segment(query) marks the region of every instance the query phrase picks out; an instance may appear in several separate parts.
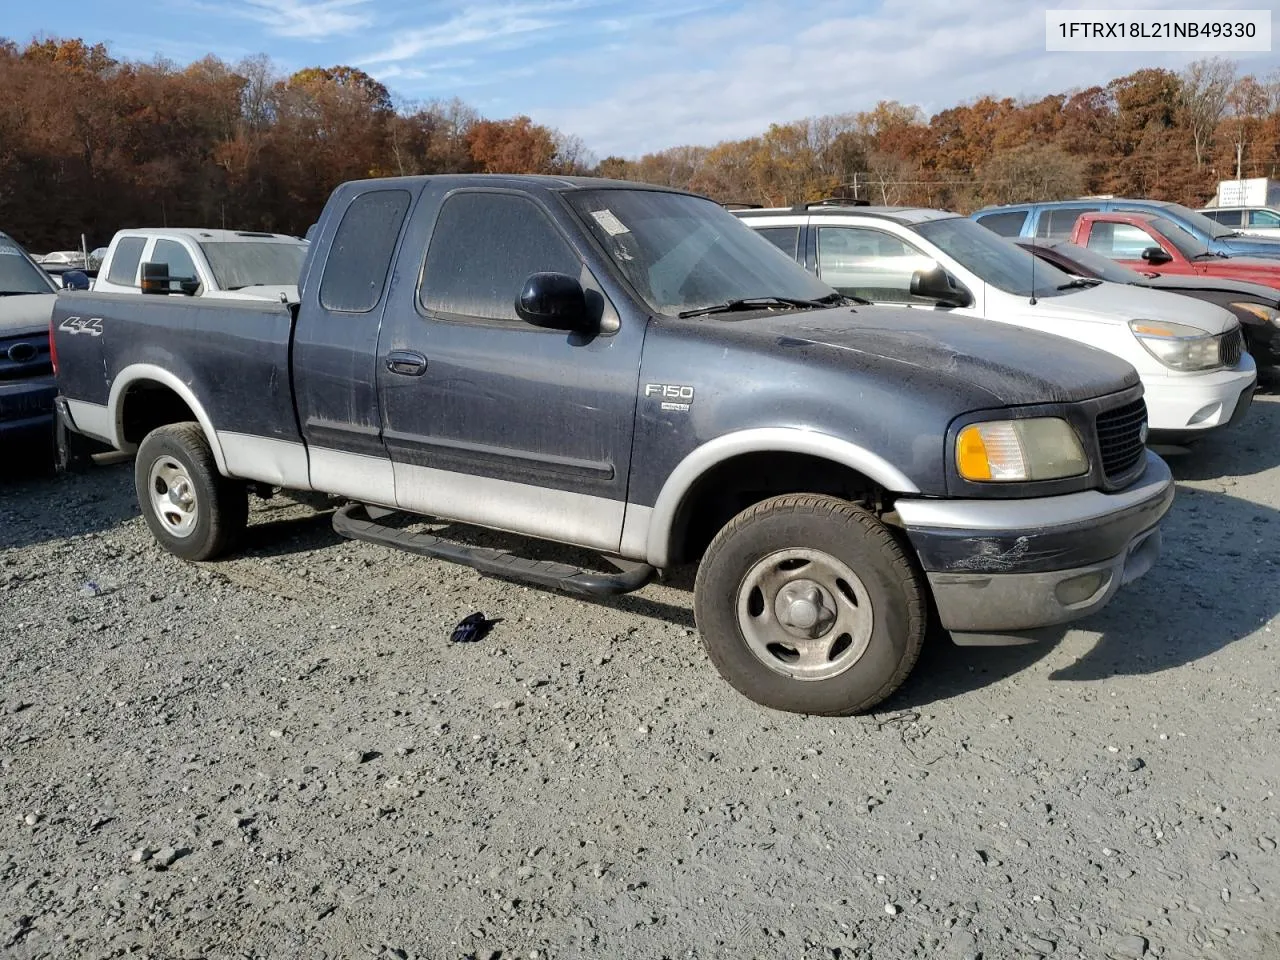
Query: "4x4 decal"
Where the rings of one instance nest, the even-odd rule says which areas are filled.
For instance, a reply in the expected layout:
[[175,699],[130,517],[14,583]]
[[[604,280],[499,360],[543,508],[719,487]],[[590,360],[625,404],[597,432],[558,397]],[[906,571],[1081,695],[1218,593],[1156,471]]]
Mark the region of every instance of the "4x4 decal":
[[102,336],[102,318],[95,318],[85,319],[77,316],[68,317],[59,325],[59,329],[71,334],[87,334],[93,336]]

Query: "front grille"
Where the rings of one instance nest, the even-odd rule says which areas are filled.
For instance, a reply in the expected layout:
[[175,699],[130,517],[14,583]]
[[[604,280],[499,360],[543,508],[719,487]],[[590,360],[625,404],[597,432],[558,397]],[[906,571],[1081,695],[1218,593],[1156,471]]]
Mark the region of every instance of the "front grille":
[[52,373],[48,334],[42,332],[29,335],[0,338],[0,381],[18,380]]
[[1131,403],[1097,414],[1095,426],[1100,449],[1103,471],[1107,481],[1114,482],[1123,478],[1144,459],[1145,443],[1144,439],[1147,416],[1144,400],[1140,399]]
[[1219,360],[1224,367],[1235,367],[1241,359],[1243,347],[1241,329],[1237,327],[1219,337]]

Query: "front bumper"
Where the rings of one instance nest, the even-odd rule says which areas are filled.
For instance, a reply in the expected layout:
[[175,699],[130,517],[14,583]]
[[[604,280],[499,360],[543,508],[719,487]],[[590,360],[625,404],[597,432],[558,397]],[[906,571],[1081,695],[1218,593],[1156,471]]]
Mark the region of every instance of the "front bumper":
[[57,390],[54,378],[42,376],[18,381],[0,382],[0,438],[7,444],[49,440],[52,436],[54,417],[54,400]]
[[1257,367],[1253,358],[1246,353],[1235,368],[1190,376],[1156,376],[1143,378],[1144,396],[1148,411],[1148,425],[1153,437],[1171,441],[1194,439],[1239,422],[1248,410],[1257,381]]
[[1174,499],[1174,484],[1167,464],[1149,451],[1144,474],[1127,489],[1111,494],[1094,491],[1034,499],[1006,500],[899,500],[895,510],[924,567],[941,621],[958,643],[1017,643],[1024,632],[1075,620],[1100,610],[1122,586],[1142,576],[1153,566],[1161,548],[1159,524]]

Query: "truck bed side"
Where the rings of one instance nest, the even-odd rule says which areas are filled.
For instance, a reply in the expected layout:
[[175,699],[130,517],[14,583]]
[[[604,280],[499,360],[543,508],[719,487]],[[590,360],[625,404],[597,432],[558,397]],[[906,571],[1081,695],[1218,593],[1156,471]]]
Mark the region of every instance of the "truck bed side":
[[295,414],[289,368],[295,314],[293,306],[265,301],[203,301],[186,298],[119,294],[63,293],[56,302],[53,319],[60,391],[77,429],[131,452],[153,426],[171,420],[175,405],[185,408],[204,430],[221,471],[233,476],[307,489],[307,465]]

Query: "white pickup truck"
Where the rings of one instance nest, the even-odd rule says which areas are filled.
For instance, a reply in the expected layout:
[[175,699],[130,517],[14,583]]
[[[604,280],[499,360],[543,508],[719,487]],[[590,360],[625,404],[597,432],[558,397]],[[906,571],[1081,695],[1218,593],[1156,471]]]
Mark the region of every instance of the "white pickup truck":
[[161,283],[173,293],[216,299],[297,300],[299,273],[308,248],[307,241],[291,236],[261,232],[167,228],[121,230],[113,237],[92,288],[99,293],[142,293],[144,282]]

